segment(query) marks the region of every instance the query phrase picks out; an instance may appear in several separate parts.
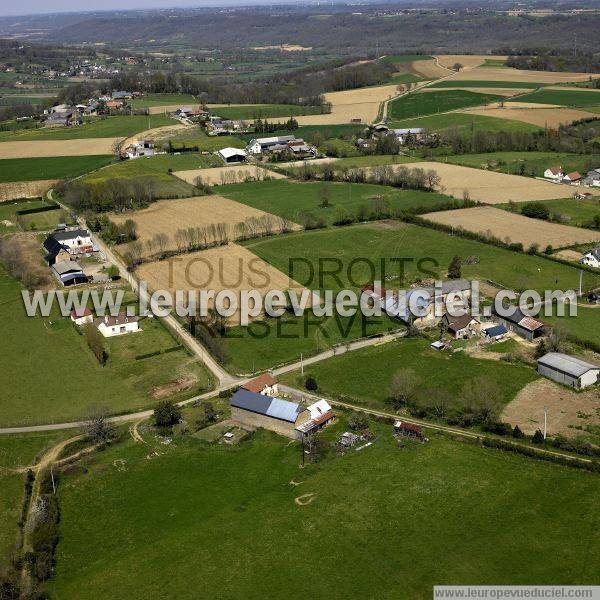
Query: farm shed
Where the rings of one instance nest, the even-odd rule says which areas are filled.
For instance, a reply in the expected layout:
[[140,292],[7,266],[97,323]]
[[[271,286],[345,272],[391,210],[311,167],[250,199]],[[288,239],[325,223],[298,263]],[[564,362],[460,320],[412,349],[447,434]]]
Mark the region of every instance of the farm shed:
[[246,152],[240,149],[229,147],[227,147],[222,149],[217,152],[218,156],[226,163],[234,163],[245,162],[246,158]]
[[253,393],[256,393],[268,396],[273,396],[278,394],[278,383],[276,379],[268,373],[264,373],[242,385],[242,388]]
[[509,332],[504,325],[496,325],[485,330],[485,336],[496,341],[501,339]]
[[560,353],[551,352],[538,359],[538,372],[543,375],[557,382],[574,388],[581,389],[597,383],[600,372],[600,366],[592,364],[572,356]]
[[543,335],[545,324],[525,315],[516,307],[510,316],[501,316],[493,309],[494,319],[506,327],[508,331],[511,331],[524,338],[531,341]]
[[261,427],[297,440],[300,435],[296,428],[310,419],[310,412],[298,404],[252,392],[242,388],[232,396],[230,403],[232,420],[244,426],[257,428]]
[[88,283],[88,278],[84,273],[82,268],[76,261],[64,260],[63,261],[57,262],[52,266],[52,272],[57,279],[63,286],[67,286],[85,283]]
[[310,420],[306,421],[297,427],[297,429],[301,434],[305,435],[313,433],[325,427],[329,424],[334,421],[335,417],[329,404],[326,400],[322,399],[307,407],[310,414]]

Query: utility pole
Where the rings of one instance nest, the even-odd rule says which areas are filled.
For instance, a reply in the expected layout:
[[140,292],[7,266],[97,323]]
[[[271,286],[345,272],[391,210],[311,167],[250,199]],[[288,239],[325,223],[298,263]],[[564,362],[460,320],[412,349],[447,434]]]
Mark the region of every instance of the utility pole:
[[546,440],[547,434],[547,421],[548,407],[546,406],[544,406],[544,427],[543,436],[544,440]]
[[301,375],[303,378],[304,374],[303,360],[303,356],[302,352],[300,357],[301,367]]
[[583,274],[583,270],[580,270],[580,275],[579,292],[579,297],[583,296],[582,295],[582,286]]
[[53,466],[52,463],[50,467],[52,483],[53,491],[53,495],[57,494],[56,493],[55,482],[53,475]]

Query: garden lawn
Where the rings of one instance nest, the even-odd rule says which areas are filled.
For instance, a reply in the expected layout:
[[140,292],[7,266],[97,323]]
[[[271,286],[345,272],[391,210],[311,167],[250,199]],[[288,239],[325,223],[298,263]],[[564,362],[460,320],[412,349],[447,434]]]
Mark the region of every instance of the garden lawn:
[[[299,222],[301,213],[309,212],[317,218],[322,218],[330,225],[336,218],[340,209],[354,215],[361,204],[369,206],[373,198],[382,197],[389,201],[392,211],[405,211],[413,209],[443,207],[454,200],[439,193],[410,190],[401,190],[385,186],[366,184],[308,182],[303,183],[284,180],[274,180],[218,186],[219,194],[252,207],[275,214],[295,222]],[[321,208],[321,192],[328,190],[330,198],[330,207]]]
[[[314,598],[399,598],[430,599],[434,584],[593,584],[597,582],[599,515],[592,507],[597,498],[598,480],[594,474],[454,441],[432,433],[429,444],[406,442],[400,450],[391,435],[391,426],[372,423],[377,438],[370,448],[327,458],[324,462],[299,469],[299,445],[262,430],[239,446],[211,444],[192,438],[177,438],[168,446],[160,446],[160,455],[148,461],[149,447],[129,441],[106,450],[84,469],[64,476],[59,487],[61,519],[55,579],[47,584],[50,597],[83,600],[118,597],[139,600],[165,595],[183,600],[199,598],[291,599]],[[299,507],[294,498],[312,492],[313,502]],[[347,425],[344,417],[328,433],[340,433]],[[328,576],[316,576],[326,561]]]
[[145,319],[140,322],[141,332],[105,340],[109,358],[104,368],[97,361],[69,319],[64,319],[55,314],[49,319],[40,317],[28,318],[24,312],[18,282],[4,273],[0,273],[0,315],[4,324],[3,333],[4,351],[0,357],[0,369],[6,381],[13,382],[6,387],[0,401],[0,427],[70,421],[85,417],[94,406],[102,406],[114,413],[131,411],[151,406],[156,402],[152,394],[154,388],[168,384],[188,376],[197,378],[197,382],[186,394],[209,387],[209,378],[203,367],[193,360],[183,350],[136,361],[133,356],[178,345],[158,320]]
[[16,132],[0,132],[0,141],[60,140],[94,138],[128,137],[149,129],[169,125],[175,125],[176,121],[169,117],[162,115],[134,115],[132,116],[113,116],[105,118],[99,117],[88,120],[81,125],[57,129],[49,129],[41,128]]
[[488,104],[501,98],[500,96],[489,94],[484,94],[463,90],[448,90],[438,92],[416,93],[401,97],[391,101],[389,105],[389,117],[393,121],[451,111],[457,109]]
[[344,318],[337,314],[331,317],[318,318],[308,312],[301,317],[286,315],[278,320],[273,318],[254,322],[247,327],[240,326],[229,328],[226,336],[223,340],[230,360],[226,368],[237,373],[246,374],[265,370],[283,364],[299,360],[326,350],[338,344],[384,332],[396,330],[403,328],[403,324],[384,315],[367,319],[360,314]]
[[[319,387],[318,392],[350,403],[381,410],[392,410],[387,401],[393,377],[400,369],[411,368],[420,380],[419,390],[426,398],[429,390],[442,389],[450,393],[454,403],[448,408],[462,408],[461,393],[465,383],[484,376],[486,381],[498,391],[498,413],[526,384],[539,377],[533,369],[503,361],[475,359],[462,352],[448,353],[434,350],[429,347],[430,341],[419,338],[408,338],[351,352],[305,368],[305,375],[313,375]],[[291,385],[300,387],[300,371],[284,375],[283,379]]]
[[395,120],[390,126],[397,128],[406,128],[421,127],[436,132],[441,132],[453,129],[461,131],[515,132],[530,132],[539,131],[540,127],[520,121],[516,121],[480,115],[475,115],[463,113],[447,113],[445,114],[435,115],[418,118]]
[[540,316],[541,320],[559,328],[570,336],[584,342],[590,342],[596,345],[600,344],[600,307],[596,306],[592,306],[578,305],[578,309],[577,316],[571,317],[567,316],[563,317],[553,316],[550,317]]
[[439,157],[439,162],[445,162],[477,168],[482,168],[504,173],[539,177],[543,177],[545,170],[552,166],[558,165],[562,166],[565,173],[578,171],[584,174],[590,169],[600,164],[600,155],[588,155],[550,152],[493,152],[478,154],[469,154]]
[[434,58],[428,55],[414,54],[406,54],[402,55],[389,55],[385,56],[384,60],[394,63],[411,63],[416,61],[425,60],[431,60]]
[[[592,106],[600,106],[600,92],[596,91],[589,91],[562,89],[541,89],[529,94],[520,96],[514,101],[522,102],[546,104],[558,105],[576,108],[582,107],[585,108]],[[512,101],[508,98],[507,102]]]
[[9,565],[10,555],[15,545],[18,529],[18,523],[21,513],[21,507],[24,489],[25,475],[21,474],[8,473],[0,469],[0,568],[5,565]]
[[[430,228],[396,222],[381,222],[290,234],[285,236],[246,242],[245,246],[260,257],[290,276],[301,285],[314,289],[359,289],[371,280],[380,279],[394,289],[418,280],[435,276],[446,278],[447,268],[453,256],[458,255],[473,264],[463,264],[462,275],[468,278],[488,279],[515,290],[577,289],[579,282],[579,270],[544,258],[510,251],[488,244],[450,235]],[[583,273],[583,290],[592,289],[600,284],[600,274]],[[385,261],[385,276],[382,277],[381,261]],[[360,261],[353,263],[357,259],[366,259],[371,262]],[[327,275],[326,269],[336,273]]]
[[114,162],[116,157],[109,155],[85,156],[49,157],[21,159],[5,159],[0,161],[0,183],[7,182],[54,179],[71,179],[79,176]]

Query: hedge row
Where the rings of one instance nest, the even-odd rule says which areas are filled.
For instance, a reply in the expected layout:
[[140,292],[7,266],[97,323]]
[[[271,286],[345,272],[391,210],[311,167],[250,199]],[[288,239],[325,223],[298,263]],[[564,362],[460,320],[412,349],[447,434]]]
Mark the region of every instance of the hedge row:
[[50,202],[48,206],[44,206],[36,208],[22,209],[15,212],[16,215],[21,216],[31,214],[40,213],[57,210],[60,208],[55,202]]
[[177,351],[183,349],[183,345],[180,344],[175,346],[169,347],[165,349],[158,350],[148,353],[137,355],[135,356],[135,360],[141,360],[155,356],[168,353]]

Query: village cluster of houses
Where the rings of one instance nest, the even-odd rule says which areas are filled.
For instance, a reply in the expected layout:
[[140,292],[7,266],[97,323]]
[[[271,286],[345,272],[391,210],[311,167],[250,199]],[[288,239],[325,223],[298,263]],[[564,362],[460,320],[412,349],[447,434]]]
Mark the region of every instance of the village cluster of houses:
[[425,143],[433,138],[433,134],[428,133],[426,129],[422,128],[394,128],[390,129],[386,125],[378,124],[369,129],[370,133],[370,137],[357,139],[356,145],[359,149],[368,150],[375,147],[379,139],[387,137],[394,137],[398,142],[402,146],[406,145],[421,144]]
[[312,158],[317,155],[317,148],[307,143],[301,138],[297,138],[293,135],[286,135],[284,136],[276,136],[251,139],[246,148],[246,152],[253,155],[274,154],[280,155],[283,154],[288,154],[292,157],[299,159]]
[[546,169],[544,173],[544,178],[559,183],[578,186],[593,187],[600,187],[600,168],[592,169],[584,176],[577,171],[565,173],[561,166],[554,166]]
[[90,279],[85,273],[77,258],[85,256],[90,256],[98,250],[94,246],[89,231],[81,228],[67,228],[65,224],[60,224],[55,231],[44,240],[43,247],[45,254],[45,260],[57,280],[65,287],[79,284],[88,283]]

